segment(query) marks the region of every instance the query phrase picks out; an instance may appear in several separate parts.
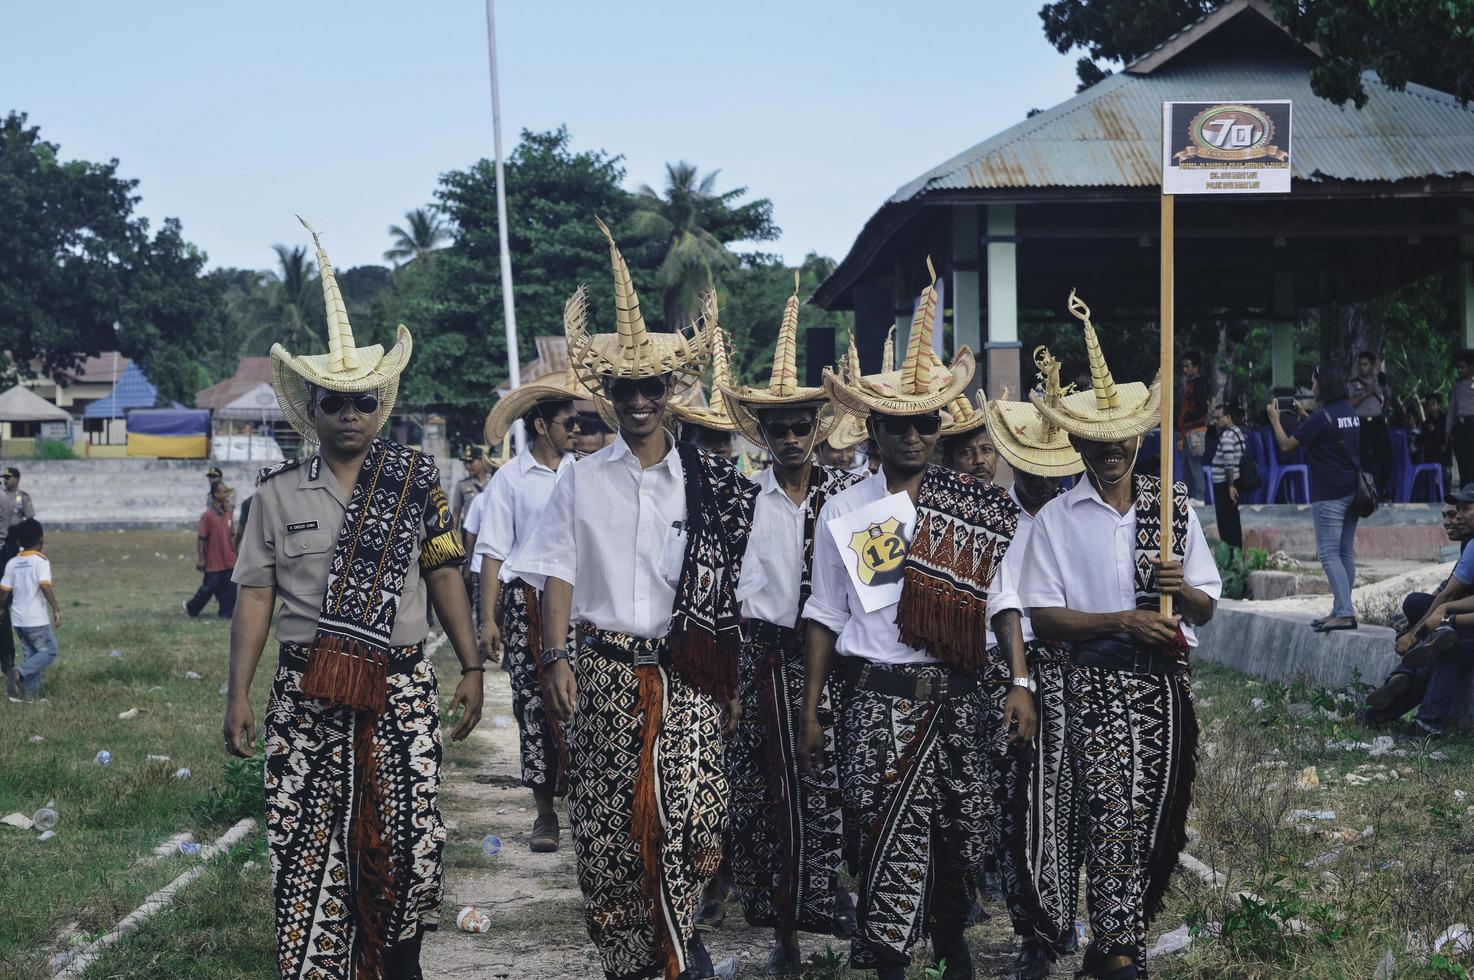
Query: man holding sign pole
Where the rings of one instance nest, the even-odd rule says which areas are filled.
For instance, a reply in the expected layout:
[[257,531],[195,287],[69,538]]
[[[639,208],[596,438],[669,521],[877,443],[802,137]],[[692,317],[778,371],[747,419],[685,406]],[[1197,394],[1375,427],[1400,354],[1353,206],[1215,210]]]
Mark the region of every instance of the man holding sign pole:
[[[882,461],[880,471],[828,501],[820,513],[813,565],[813,592],[802,613],[808,620],[808,658],[800,762],[807,771],[824,766],[826,753],[818,709],[831,666],[840,683],[835,725],[851,867],[858,871],[859,899],[851,965],[877,971],[878,980],[901,980],[917,940],[928,933],[945,980],[970,980],[974,975],[963,931],[987,834],[987,761],[978,734],[987,708],[982,686],[989,587],[1016,528],[1018,507],[1004,490],[927,462],[941,429],[940,410],[961,393],[974,372],[972,353],[963,347],[949,370],[931,349],[937,295],[933,282],[918,303],[902,368],[871,376],[825,371],[824,386],[839,408],[867,420]],[[1034,735],[1034,705],[1017,612],[1010,610],[995,621],[1015,679],[1002,719],[1020,742]]]

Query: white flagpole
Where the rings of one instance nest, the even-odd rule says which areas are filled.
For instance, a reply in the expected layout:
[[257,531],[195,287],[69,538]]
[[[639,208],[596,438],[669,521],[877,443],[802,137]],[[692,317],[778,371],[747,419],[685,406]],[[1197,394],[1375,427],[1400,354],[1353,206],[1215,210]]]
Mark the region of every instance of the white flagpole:
[[[511,260],[509,246],[501,124],[493,0],[486,0],[486,8],[495,153],[495,172],[501,278],[504,312],[504,319],[510,388],[520,386],[520,369],[514,303]],[[515,447],[519,453],[522,449],[523,435],[520,424],[513,425]]]

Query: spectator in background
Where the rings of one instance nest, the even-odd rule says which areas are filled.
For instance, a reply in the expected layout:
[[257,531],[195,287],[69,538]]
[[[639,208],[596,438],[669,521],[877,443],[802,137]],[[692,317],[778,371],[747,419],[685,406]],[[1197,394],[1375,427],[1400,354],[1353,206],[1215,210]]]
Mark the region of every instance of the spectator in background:
[[1233,548],[1242,551],[1243,543],[1238,500],[1238,491],[1234,484],[1239,475],[1242,460],[1246,447],[1242,431],[1236,424],[1231,406],[1221,403],[1216,407],[1215,424],[1219,432],[1216,448],[1210,464],[1213,484],[1218,539]]
[[1446,422],[1451,452],[1457,465],[1459,481],[1463,483],[1474,482],[1474,350],[1465,349],[1458,352],[1454,359],[1456,378],[1450,391]]
[[14,532],[21,550],[7,565],[0,581],[0,608],[14,624],[21,641],[24,658],[20,666],[6,669],[6,689],[8,697],[35,699],[39,694],[42,671],[56,659],[57,645],[54,629],[61,625],[62,617],[53,589],[50,563],[42,550],[44,543],[42,526],[33,517],[16,526]]
[[682,422],[680,428],[680,441],[693,445],[700,449],[723,459],[732,459],[735,453],[733,432],[689,422]]
[[[18,538],[15,533],[13,515],[15,507],[13,498],[7,493],[0,493],[0,574],[12,558],[16,556],[19,550]],[[8,678],[15,665],[15,644],[8,607],[0,608],[0,672]]]
[[834,467],[846,471],[852,471],[856,464],[856,450],[854,446],[837,447],[826,441],[819,444],[817,448],[817,454],[820,462],[824,465]]
[[21,522],[36,517],[33,501],[29,493],[20,489],[21,473],[16,467],[12,466],[5,469],[3,476],[4,493],[12,499],[12,512],[9,525],[12,529]]
[[1361,459],[1362,468],[1373,476],[1380,493],[1386,498],[1391,481],[1392,459],[1389,431],[1385,415],[1388,392],[1385,374],[1377,370],[1377,358],[1374,352],[1362,351],[1358,358],[1358,374],[1348,381],[1349,403],[1355,410],[1360,421]]
[[1272,401],[1266,410],[1280,451],[1288,454],[1303,446],[1306,450],[1314,528],[1319,560],[1328,577],[1333,597],[1331,617],[1312,623],[1318,633],[1358,628],[1351,593],[1355,580],[1355,534],[1358,521],[1353,505],[1360,468],[1360,419],[1349,401],[1347,386],[1340,371],[1329,361],[1317,366],[1312,391],[1321,406],[1311,415],[1297,400],[1296,411],[1305,418],[1291,436],[1286,434],[1276,406]]
[[1206,379],[1201,375],[1201,355],[1193,350],[1182,355],[1180,366],[1183,383],[1177,418],[1178,446],[1183,455],[1184,478],[1192,501],[1200,503],[1205,499],[1203,471],[1206,443],[1209,392]]
[[218,605],[218,614],[221,619],[231,619],[236,601],[236,586],[232,580],[232,574],[237,560],[236,539],[230,488],[218,479],[211,485],[211,505],[205,510],[198,525],[197,548],[197,569],[203,573],[202,583],[194,596],[183,601],[183,610],[188,617],[196,618],[214,596]]
[[578,422],[578,430],[574,438],[574,453],[579,456],[584,456],[603,448],[610,441],[611,431],[608,425],[597,412],[579,412],[577,416]]
[[221,468],[217,465],[211,465],[207,470],[206,476],[207,482],[207,494],[205,502],[207,508],[211,506],[213,498],[213,487],[215,483],[223,480],[223,474]]
[[1449,467],[1449,452],[1447,434],[1447,413],[1443,410],[1442,400],[1437,392],[1429,392],[1422,398],[1422,418],[1419,424],[1416,439],[1416,462],[1421,463],[1435,463],[1444,466],[1446,471]]

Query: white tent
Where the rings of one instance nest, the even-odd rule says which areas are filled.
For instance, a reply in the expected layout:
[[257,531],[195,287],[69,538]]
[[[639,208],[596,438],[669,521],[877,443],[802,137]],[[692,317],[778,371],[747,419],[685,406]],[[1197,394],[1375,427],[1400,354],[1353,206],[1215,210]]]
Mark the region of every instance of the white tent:
[[272,384],[262,382],[216,410],[214,414],[216,418],[259,422],[266,423],[284,420],[284,416],[278,404]]
[[0,394],[0,422],[70,422],[71,417],[68,412],[47,401],[23,385],[17,385]]

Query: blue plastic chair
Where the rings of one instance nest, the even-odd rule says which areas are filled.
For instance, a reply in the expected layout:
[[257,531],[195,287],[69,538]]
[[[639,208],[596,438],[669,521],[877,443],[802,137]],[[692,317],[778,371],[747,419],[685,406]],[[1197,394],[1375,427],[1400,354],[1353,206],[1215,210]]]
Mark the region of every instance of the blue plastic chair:
[[1203,467],[1203,478],[1205,501],[1206,504],[1212,506],[1215,502],[1215,497],[1211,466],[1206,464]]
[[[1310,499],[1308,468],[1304,461],[1304,449],[1298,449],[1287,458],[1280,450],[1272,431],[1266,430],[1260,434],[1269,464],[1265,503],[1279,503],[1279,492],[1282,487],[1287,490],[1290,503],[1308,503]],[[1300,494],[1295,493],[1298,484]]]
[[1429,478],[1421,485],[1432,494],[1420,498],[1438,504],[1444,496],[1444,472],[1441,464],[1433,463],[1412,464],[1407,430],[1403,428],[1390,429],[1394,468],[1393,480],[1397,491],[1395,499],[1399,502],[1413,502],[1415,492],[1423,478]]

